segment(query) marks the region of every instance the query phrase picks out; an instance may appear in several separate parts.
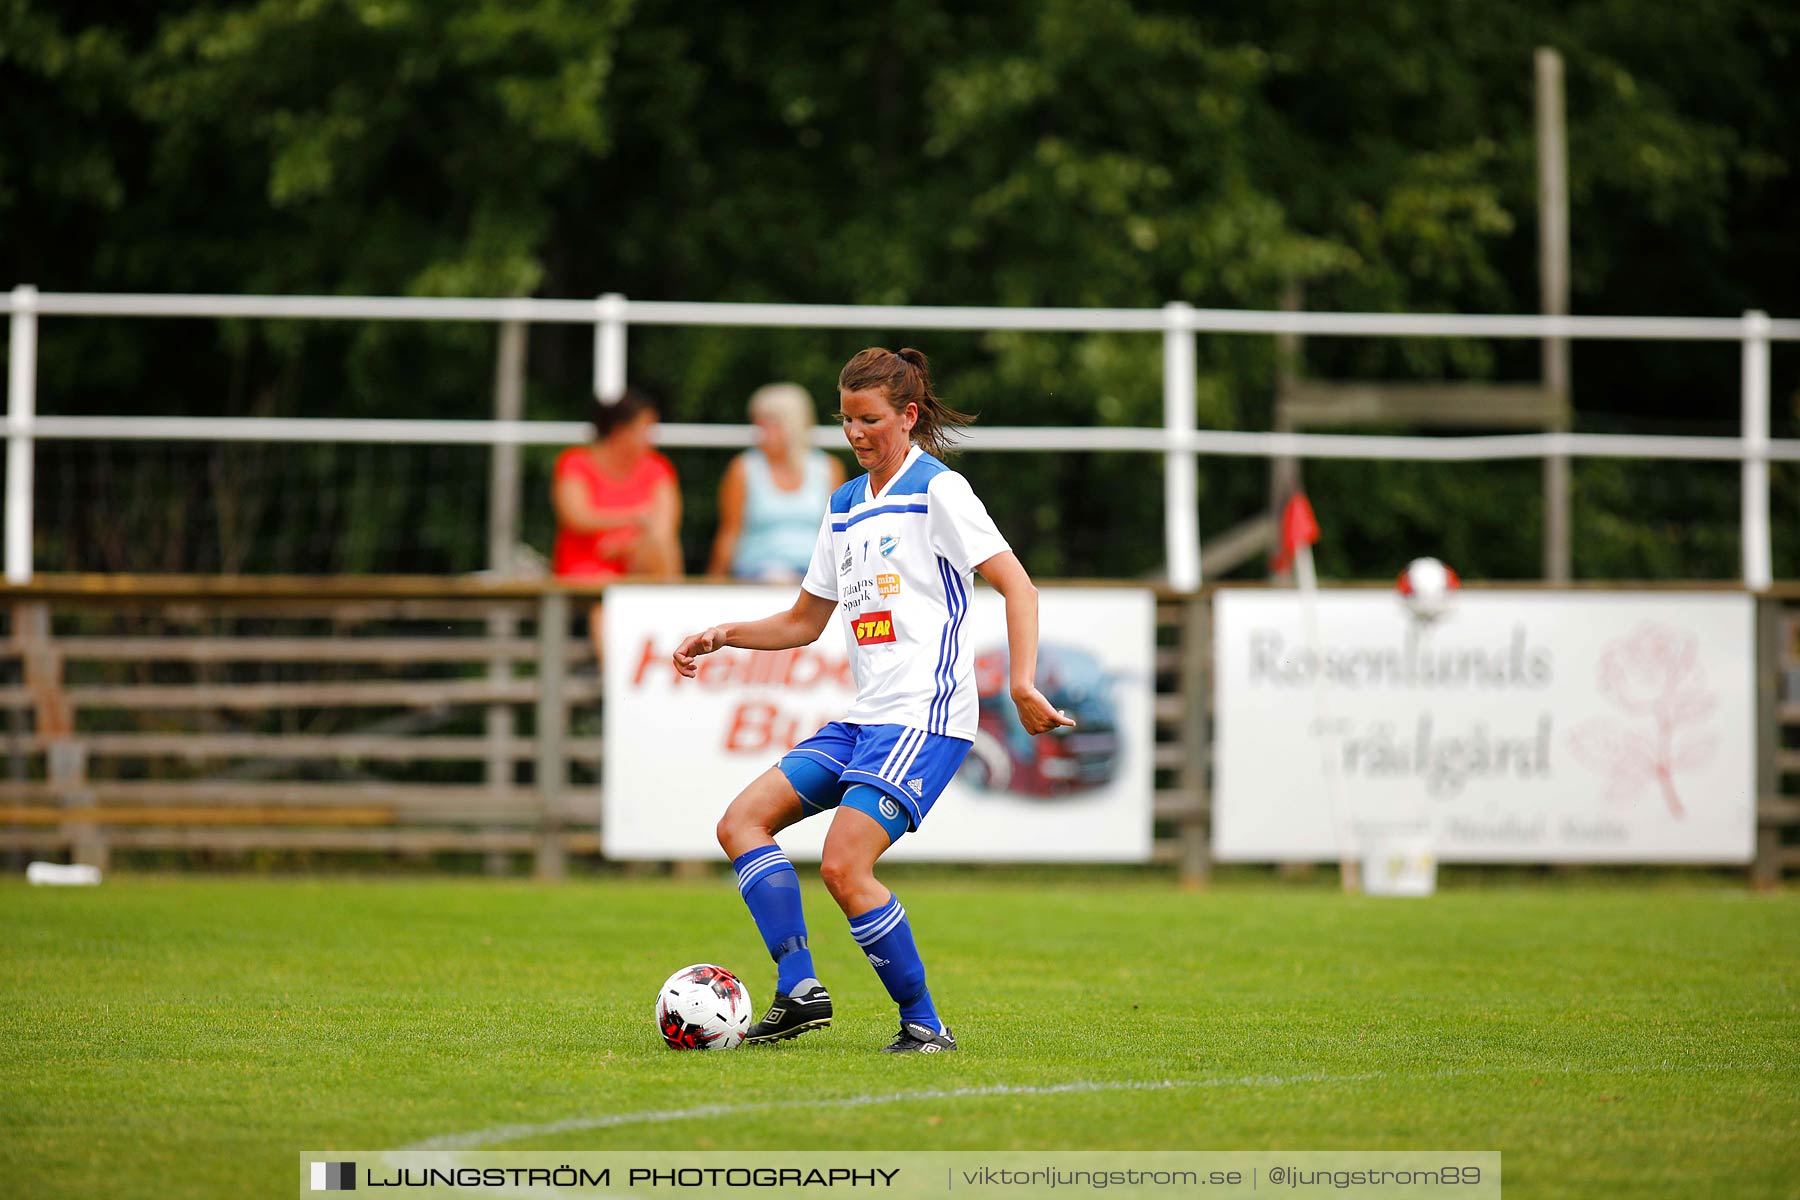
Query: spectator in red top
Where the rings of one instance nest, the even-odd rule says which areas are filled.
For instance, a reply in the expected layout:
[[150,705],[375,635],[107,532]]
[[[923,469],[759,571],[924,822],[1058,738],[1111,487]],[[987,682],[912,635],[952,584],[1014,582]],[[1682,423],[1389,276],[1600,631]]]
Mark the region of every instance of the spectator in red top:
[[[683,569],[677,534],[681,505],[674,464],[651,447],[658,414],[653,400],[630,389],[614,403],[595,402],[591,418],[597,435],[588,445],[568,448],[559,456],[553,472],[552,501],[558,524],[552,566],[556,576],[589,582],[604,581],[631,574],[663,579],[679,578]],[[597,659],[601,658],[602,605],[597,601],[590,610],[590,633]]]

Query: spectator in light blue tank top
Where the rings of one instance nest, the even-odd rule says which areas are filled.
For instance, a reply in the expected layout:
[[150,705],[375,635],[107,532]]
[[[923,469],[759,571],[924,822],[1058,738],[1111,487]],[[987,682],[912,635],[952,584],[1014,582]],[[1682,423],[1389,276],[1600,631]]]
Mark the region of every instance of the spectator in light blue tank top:
[[737,456],[729,466],[719,489],[719,527],[707,571],[712,577],[793,583],[805,576],[831,492],[843,482],[846,474],[837,459],[810,446],[817,415],[809,392],[795,383],[776,383],[759,388],[751,397],[748,414],[756,428],[757,446]]

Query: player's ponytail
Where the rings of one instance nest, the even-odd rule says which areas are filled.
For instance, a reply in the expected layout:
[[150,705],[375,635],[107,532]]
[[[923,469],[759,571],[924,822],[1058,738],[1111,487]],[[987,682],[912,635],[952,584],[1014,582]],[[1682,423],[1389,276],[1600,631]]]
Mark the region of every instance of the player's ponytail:
[[860,352],[849,361],[840,373],[839,384],[840,391],[858,391],[880,388],[895,411],[901,413],[909,402],[918,405],[918,417],[911,434],[912,441],[928,452],[941,458],[953,452],[956,432],[972,423],[976,417],[948,407],[935,393],[928,360],[922,352],[913,348],[903,348],[896,352],[880,347],[871,347]]

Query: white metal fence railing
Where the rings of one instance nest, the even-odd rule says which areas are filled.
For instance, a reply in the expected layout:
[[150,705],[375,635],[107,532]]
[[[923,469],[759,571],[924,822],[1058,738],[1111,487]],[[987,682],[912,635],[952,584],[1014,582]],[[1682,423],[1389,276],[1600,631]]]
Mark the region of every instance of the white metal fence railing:
[[[1757,310],[1736,318],[1676,318],[1415,314],[1361,314],[1201,309],[1177,300],[1157,309],[1002,308],[801,305],[634,301],[613,293],[592,300],[42,293],[23,285],[0,297],[0,309],[10,314],[4,562],[9,584],[31,579],[34,439],[241,441],[513,445],[570,444],[588,436],[585,423],[528,421],[37,416],[36,410],[37,321],[42,317],[177,317],[589,324],[594,327],[594,391],[604,399],[618,396],[626,384],[627,329],[632,325],[996,331],[1161,333],[1163,340],[1164,421],[1161,427],[974,428],[967,441],[973,450],[1127,450],[1162,453],[1164,460],[1165,551],[1171,585],[1191,589],[1200,583],[1196,456],[1202,454],[1292,458],[1374,458],[1450,462],[1546,457],[1737,460],[1742,468],[1743,579],[1748,588],[1766,588],[1772,579],[1768,462],[1800,460],[1800,440],[1770,437],[1769,354],[1772,341],[1800,341],[1800,320],[1775,320]],[[1432,438],[1196,430],[1196,338],[1199,333],[1737,342],[1741,347],[1742,432],[1738,438],[1547,433]],[[747,445],[749,428],[741,425],[663,424],[660,442],[680,448]],[[817,430],[820,445],[837,444],[835,430]]]

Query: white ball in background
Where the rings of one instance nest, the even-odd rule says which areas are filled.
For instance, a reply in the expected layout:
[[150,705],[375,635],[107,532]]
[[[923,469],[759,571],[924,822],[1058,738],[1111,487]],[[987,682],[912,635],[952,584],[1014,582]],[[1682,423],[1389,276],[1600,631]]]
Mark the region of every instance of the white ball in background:
[[1460,581],[1455,572],[1436,558],[1422,557],[1412,560],[1398,579],[1398,590],[1414,615],[1421,619],[1431,619],[1441,615],[1448,609],[1455,591],[1460,587]]

